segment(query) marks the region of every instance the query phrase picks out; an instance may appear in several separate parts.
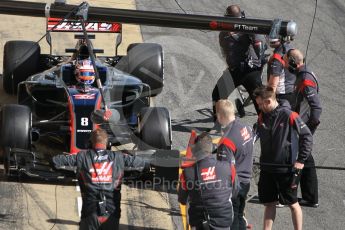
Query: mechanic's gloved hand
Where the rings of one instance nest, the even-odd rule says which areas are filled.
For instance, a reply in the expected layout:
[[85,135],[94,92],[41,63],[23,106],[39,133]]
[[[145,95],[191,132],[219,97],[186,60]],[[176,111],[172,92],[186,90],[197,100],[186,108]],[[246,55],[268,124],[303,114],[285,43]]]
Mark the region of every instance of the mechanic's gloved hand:
[[313,135],[319,125],[320,123],[320,121],[310,120],[308,120],[306,124],[310,130]]
[[103,115],[103,119],[106,121],[110,121],[108,120],[110,119],[112,115],[112,111],[108,109],[106,110],[105,111]]
[[120,115],[118,111],[114,109],[106,109],[108,110],[98,109],[100,110],[96,110],[91,113],[91,120],[96,124],[100,124],[106,122],[114,124],[118,123],[118,122],[120,119]]

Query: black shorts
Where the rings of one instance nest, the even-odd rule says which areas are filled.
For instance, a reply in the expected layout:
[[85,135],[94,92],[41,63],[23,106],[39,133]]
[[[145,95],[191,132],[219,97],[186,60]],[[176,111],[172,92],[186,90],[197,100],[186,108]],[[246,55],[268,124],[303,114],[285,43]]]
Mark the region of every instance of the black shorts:
[[96,214],[93,214],[89,216],[82,218],[81,219],[79,225],[79,230],[88,230],[92,229],[105,230],[119,230],[119,219],[115,213],[111,215],[101,223],[100,221],[102,218],[97,216]]
[[290,187],[292,180],[293,173],[272,173],[264,171],[261,171],[258,186],[259,201],[262,203],[269,203],[277,201],[284,205],[292,205],[298,201],[297,196],[297,189],[291,189]]

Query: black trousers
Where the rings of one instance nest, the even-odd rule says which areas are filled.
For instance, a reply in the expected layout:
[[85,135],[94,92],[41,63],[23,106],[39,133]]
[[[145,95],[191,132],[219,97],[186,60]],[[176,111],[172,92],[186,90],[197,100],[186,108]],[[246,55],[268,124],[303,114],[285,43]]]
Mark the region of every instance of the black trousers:
[[234,218],[231,228],[231,230],[245,230],[247,229],[246,222],[244,219],[244,212],[246,201],[247,195],[249,191],[250,187],[250,183],[240,183],[241,188],[240,189],[237,197],[232,199],[233,206]]
[[[262,68],[253,68],[245,67],[243,68],[237,68],[229,70],[231,77],[225,70],[222,76],[218,79],[217,83],[214,88],[212,94],[212,100],[214,105],[218,100],[223,99],[227,99],[232,92],[239,86],[242,85],[246,89],[254,104],[257,113],[260,111],[254,97],[253,96],[253,92],[257,87],[262,86],[262,81],[261,76],[262,72]],[[213,107],[213,111],[215,115],[215,107]]]
[[302,171],[300,182],[301,193],[302,195],[302,199],[312,203],[318,203],[318,183],[316,171],[315,167],[315,163],[314,159],[312,155],[311,154],[305,162],[305,166]]

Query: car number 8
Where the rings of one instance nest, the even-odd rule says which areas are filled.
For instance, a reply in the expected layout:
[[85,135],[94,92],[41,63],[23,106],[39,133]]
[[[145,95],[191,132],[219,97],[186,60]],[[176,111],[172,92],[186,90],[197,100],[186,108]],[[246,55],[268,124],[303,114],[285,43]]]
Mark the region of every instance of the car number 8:
[[88,126],[88,118],[86,117],[82,117],[81,120],[81,125],[84,126]]

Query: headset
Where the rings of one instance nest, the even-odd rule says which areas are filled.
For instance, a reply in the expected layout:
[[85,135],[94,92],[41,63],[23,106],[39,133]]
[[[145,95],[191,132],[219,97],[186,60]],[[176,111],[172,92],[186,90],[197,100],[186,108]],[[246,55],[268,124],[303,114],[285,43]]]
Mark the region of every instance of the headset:
[[245,12],[243,11],[241,11],[241,18],[245,18],[246,16],[245,17]]

